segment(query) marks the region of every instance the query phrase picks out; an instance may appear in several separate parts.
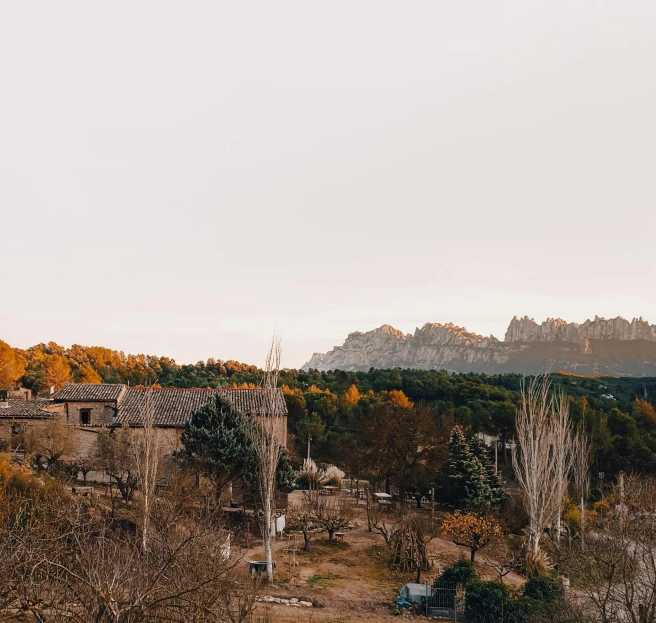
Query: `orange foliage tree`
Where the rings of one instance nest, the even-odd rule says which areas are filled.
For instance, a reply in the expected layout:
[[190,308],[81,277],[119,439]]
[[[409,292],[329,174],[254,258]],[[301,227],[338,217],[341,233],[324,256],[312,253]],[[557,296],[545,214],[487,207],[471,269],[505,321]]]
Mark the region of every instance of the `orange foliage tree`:
[[489,544],[494,537],[501,535],[501,530],[497,522],[493,517],[474,513],[455,511],[453,514],[447,515],[443,522],[442,529],[444,534],[450,538],[453,543],[470,548],[470,560],[474,564],[476,552]]
[[0,389],[12,389],[15,385],[16,381],[25,373],[25,359],[10,346],[6,343],[0,340]]

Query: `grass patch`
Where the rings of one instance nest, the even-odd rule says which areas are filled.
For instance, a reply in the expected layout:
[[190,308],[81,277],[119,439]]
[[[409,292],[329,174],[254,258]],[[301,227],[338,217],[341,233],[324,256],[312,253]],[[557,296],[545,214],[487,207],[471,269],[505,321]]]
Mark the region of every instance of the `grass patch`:
[[333,574],[327,574],[325,575],[315,575],[311,577],[307,580],[308,585],[314,588],[327,588],[332,580],[341,579],[341,576]]

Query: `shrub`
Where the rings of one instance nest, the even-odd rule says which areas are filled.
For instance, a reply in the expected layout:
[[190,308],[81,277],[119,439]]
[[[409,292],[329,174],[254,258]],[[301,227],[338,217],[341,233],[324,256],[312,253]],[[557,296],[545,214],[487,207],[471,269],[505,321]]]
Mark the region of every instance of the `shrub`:
[[468,583],[467,588],[465,610],[465,616],[470,623],[503,623],[504,619],[504,613],[509,602],[509,594],[507,589],[504,585],[497,582],[488,582],[475,580]]
[[296,488],[303,490],[308,490],[309,488],[310,481],[307,474],[300,474],[296,476],[295,483]]
[[531,623],[532,615],[540,609],[540,604],[529,597],[521,597],[518,599],[512,600],[508,602],[505,608],[503,621],[506,623]]
[[501,520],[505,528],[510,532],[517,535],[522,534],[523,530],[528,526],[529,520],[523,502],[523,495],[512,495],[502,504],[500,515]]
[[593,502],[593,503],[603,499],[603,495],[602,491],[598,488],[591,488],[589,496],[589,500]]
[[552,578],[540,577],[535,577],[528,580],[524,587],[523,595],[525,596],[541,602],[550,602],[554,601],[562,596],[562,590],[559,584]]
[[445,569],[445,571],[437,578],[436,583],[441,582],[446,582],[466,586],[471,582],[478,579],[478,576],[471,563],[464,558],[460,558],[458,562]]
[[604,498],[594,503],[594,512],[602,516],[606,515],[611,509],[610,505]]
[[334,486],[341,487],[342,482],[345,476],[344,472],[334,465],[329,465],[326,469],[323,475],[324,480],[323,484],[330,486]]
[[579,508],[573,503],[569,502],[565,509],[565,519],[569,529],[572,534],[578,534],[580,531],[580,518],[581,516]]

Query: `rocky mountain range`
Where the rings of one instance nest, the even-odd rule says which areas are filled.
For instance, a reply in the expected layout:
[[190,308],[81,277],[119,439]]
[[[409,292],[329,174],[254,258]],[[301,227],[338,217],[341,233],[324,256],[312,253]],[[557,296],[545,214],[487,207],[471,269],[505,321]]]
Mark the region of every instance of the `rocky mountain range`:
[[527,316],[511,320],[503,341],[492,336],[484,337],[452,324],[428,323],[411,334],[406,334],[386,324],[370,332],[351,332],[343,344],[324,354],[317,353],[303,366],[303,370],[367,370],[371,368],[443,369],[453,372],[516,373],[533,374],[547,369],[594,375],[605,374],[623,376],[656,376],[656,326],[640,318],[629,321],[620,317],[609,319],[596,317],[581,324],[567,322],[561,319],[548,319],[540,324]]

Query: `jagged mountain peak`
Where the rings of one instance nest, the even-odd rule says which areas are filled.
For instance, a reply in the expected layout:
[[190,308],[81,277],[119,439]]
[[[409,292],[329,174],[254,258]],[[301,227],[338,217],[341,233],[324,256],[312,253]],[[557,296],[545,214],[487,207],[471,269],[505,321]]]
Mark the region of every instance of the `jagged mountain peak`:
[[491,372],[508,371],[523,372],[538,371],[547,367],[593,373],[644,374],[645,369],[656,376],[656,325],[651,325],[642,318],[635,318],[630,322],[621,317],[607,319],[598,316],[581,324],[568,322],[561,318],[548,318],[539,324],[532,318],[514,316],[509,324],[503,343],[493,336],[483,337],[453,323],[426,323],[411,334],[406,334],[387,324],[370,331],[350,333],[344,344],[324,354],[316,353],[302,368],[358,370],[399,367],[404,368]]

